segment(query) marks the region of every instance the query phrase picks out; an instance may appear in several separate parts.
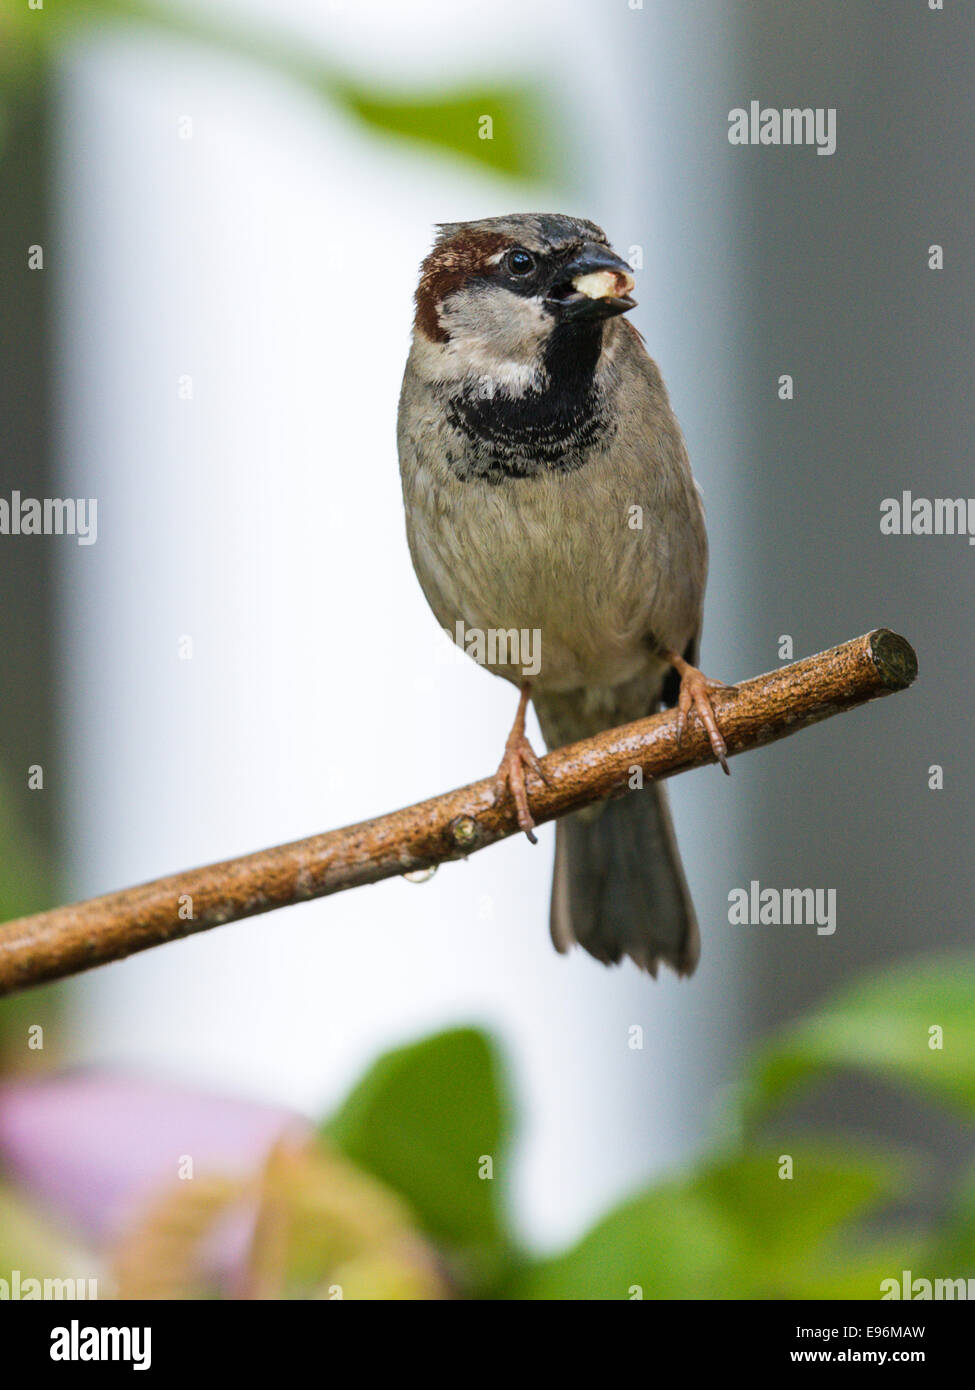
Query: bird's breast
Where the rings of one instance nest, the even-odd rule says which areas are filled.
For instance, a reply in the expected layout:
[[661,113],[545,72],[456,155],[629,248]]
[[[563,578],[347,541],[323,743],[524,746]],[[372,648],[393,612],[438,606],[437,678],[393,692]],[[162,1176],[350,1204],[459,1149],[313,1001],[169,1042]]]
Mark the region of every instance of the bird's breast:
[[[672,582],[671,532],[644,514],[640,530],[630,526],[641,490],[639,480],[618,475],[609,454],[591,455],[582,469],[490,484],[483,480],[464,480],[420,465],[404,482],[411,553],[423,590],[442,626],[482,664],[516,682],[530,677],[537,689],[570,689],[589,684],[613,685],[630,679],[654,660],[654,646],[681,640],[695,601],[681,603],[681,581]],[[499,660],[496,634],[518,633],[519,653],[528,643],[532,661]]]

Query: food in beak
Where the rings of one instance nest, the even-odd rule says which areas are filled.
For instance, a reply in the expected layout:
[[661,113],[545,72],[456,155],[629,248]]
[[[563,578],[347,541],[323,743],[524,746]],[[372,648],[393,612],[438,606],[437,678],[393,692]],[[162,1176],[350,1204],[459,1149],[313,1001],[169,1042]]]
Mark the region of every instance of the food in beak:
[[572,281],[573,289],[590,299],[613,298],[620,298],[629,294],[635,287],[634,277],[625,271],[600,270],[578,276]]

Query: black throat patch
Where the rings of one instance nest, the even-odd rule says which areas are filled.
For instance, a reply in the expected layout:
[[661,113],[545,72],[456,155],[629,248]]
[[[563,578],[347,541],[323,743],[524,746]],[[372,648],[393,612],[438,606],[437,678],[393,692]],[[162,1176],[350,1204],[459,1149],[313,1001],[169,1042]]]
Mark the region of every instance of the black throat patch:
[[544,355],[546,386],[517,397],[491,392],[487,382],[482,391],[472,386],[445,396],[448,422],[465,440],[463,451],[448,458],[453,472],[464,481],[477,479],[496,484],[504,479],[530,478],[544,472],[569,473],[585,466],[591,449],[609,438],[614,428],[604,391],[597,386],[595,371],[602,347],[603,324],[581,326],[558,325],[550,335]]

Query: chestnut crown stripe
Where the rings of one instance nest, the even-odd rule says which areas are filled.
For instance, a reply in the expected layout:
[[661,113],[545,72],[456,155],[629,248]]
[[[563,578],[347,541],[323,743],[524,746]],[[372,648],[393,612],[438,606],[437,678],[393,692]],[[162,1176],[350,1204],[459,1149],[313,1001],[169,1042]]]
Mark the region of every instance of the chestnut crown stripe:
[[432,342],[448,342],[449,335],[439,322],[438,307],[446,297],[461,287],[469,277],[489,270],[493,259],[498,253],[515,244],[507,234],[470,229],[434,247],[421,266],[421,274],[415,297],[416,311],[415,324]]

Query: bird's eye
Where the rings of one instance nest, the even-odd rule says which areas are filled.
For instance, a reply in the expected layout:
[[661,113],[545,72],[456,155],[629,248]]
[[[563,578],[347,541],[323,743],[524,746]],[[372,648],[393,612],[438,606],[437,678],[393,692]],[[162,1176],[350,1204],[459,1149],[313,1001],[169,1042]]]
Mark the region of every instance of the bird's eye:
[[508,269],[514,276],[524,276],[530,273],[535,267],[535,257],[529,252],[522,248],[515,248],[507,253],[505,260]]

